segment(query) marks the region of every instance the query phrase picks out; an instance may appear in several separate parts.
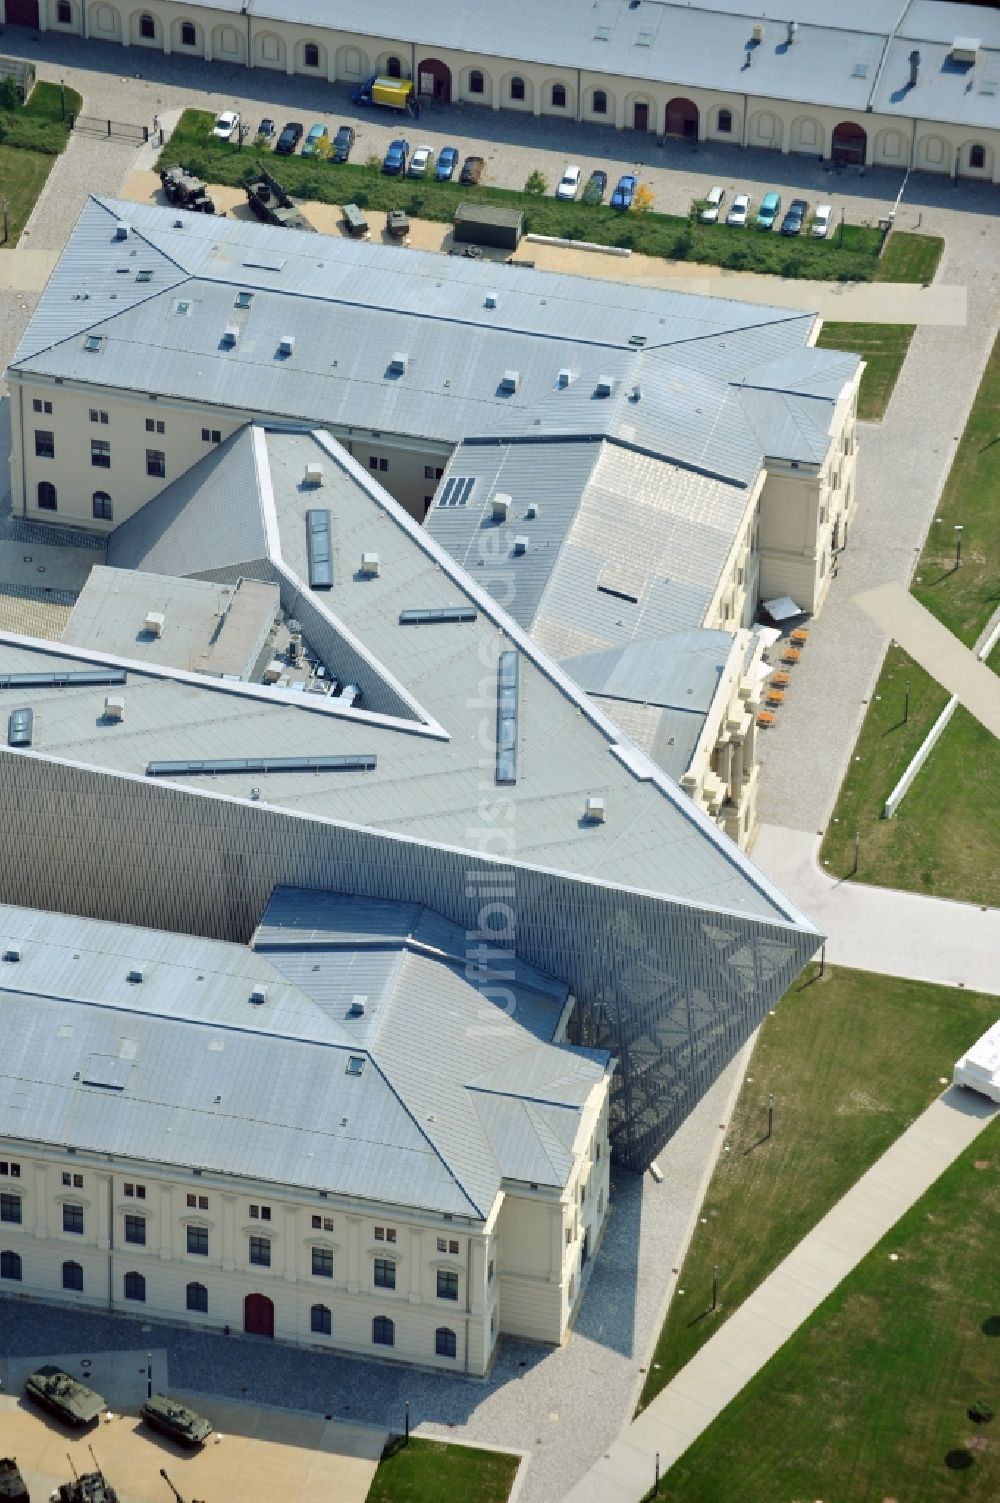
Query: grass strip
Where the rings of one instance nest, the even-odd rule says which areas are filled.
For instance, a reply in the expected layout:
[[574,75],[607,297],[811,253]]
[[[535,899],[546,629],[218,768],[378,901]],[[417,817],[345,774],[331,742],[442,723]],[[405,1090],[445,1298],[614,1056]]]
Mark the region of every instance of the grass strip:
[[506,1503],[520,1462],[516,1456],[413,1437],[406,1444],[401,1437],[394,1437],[386,1447],[367,1498],[367,1503]]

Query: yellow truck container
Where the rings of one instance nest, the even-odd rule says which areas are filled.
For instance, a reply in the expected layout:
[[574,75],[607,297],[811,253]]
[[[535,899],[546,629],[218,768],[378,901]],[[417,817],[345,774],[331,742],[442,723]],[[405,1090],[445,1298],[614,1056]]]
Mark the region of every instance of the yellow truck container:
[[413,93],[413,84],[411,80],[383,77],[377,77],[372,84],[371,97],[374,104],[402,111],[407,109]]

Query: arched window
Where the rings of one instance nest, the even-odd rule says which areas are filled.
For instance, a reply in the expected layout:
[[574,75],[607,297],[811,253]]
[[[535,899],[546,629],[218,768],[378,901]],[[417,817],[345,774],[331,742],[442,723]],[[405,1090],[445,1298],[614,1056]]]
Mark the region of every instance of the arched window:
[[58,0],[57,9],[57,22],[60,24],[71,24],[72,20],[72,8],[69,0]]
[[304,64],[306,67],[317,68],[320,64],[319,46],[311,41],[304,44],[303,53]]
[[608,110],[608,100],[606,90],[598,89],[594,91],[592,98],[592,112],[596,114],[607,114]]
[[144,1302],[146,1297],[145,1279],[140,1273],[130,1272],[125,1274],[124,1283],[124,1294],[126,1300]]
[[566,89],[563,84],[557,83],[552,86],[551,93],[551,103],[553,108],[566,108]]
[[92,502],[92,510],[94,519],[112,521],[113,517],[113,505],[111,497],[107,492],[99,490],[93,493]]
[[394,1346],[394,1323],[389,1317],[377,1316],[372,1320],[372,1343],[390,1346]]
[[395,56],[391,56],[387,59],[386,66],[386,75],[395,78],[400,78],[402,72],[400,59]]
[[154,17],[148,13],[144,13],[140,16],[139,25],[140,36],[144,39],[155,39],[156,33],[156,25]]
[[195,24],[186,20],[181,25],[181,42],[183,46],[194,47],[197,41]]
[[208,1294],[207,1287],[197,1282],[191,1282],[186,1285],[186,1306],[188,1310],[207,1314],[208,1306]]
[[733,126],[732,111],[727,108],[721,108],[718,113],[717,129],[721,133],[731,133]]
[[43,481],[38,483],[37,490],[37,504],[40,509],[57,510],[57,495],[55,486],[51,482]]
[[469,92],[475,94],[484,94],[484,76],[481,70],[473,69],[470,74],[469,83]]
[[985,167],[985,147],[981,144],[974,144],[969,147],[969,167],[975,169],[981,169]]
[[22,1280],[22,1264],[20,1255],[12,1251],[3,1251],[0,1255],[0,1278],[18,1281]]
[[455,1358],[457,1354],[457,1341],[455,1332],[448,1328],[437,1328],[435,1336],[435,1351],[438,1356],[450,1358]]
[[62,1285],[64,1289],[82,1292],[84,1286],[82,1265],[70,1259],[62,1264]]
[[311,1306],[310,1319],[310,1327],[312,1332],[329,1336],[332,1332],[332,1319],[330,1309],[321,1303]]
[[513,76],[510,81],[510,98],[514,101],[524,101],[525,97],[525,84],[524,79],[519,76]]

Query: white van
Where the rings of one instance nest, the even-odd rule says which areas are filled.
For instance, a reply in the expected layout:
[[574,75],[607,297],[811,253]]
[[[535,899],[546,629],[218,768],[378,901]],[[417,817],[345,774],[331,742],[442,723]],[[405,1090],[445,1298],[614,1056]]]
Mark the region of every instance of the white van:
[[705,207],[701,213],[701,220],[705,222],[717,222],[724,197],[724,187],[715,184],[710,190],[705,199]]

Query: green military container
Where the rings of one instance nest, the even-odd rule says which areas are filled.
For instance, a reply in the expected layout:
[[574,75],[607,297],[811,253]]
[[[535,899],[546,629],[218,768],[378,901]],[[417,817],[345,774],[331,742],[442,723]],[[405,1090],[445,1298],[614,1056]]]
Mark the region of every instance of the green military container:
[[495,246],[512,251],[517,249],[523,233],[523,213],[517,209],[482,203],[463,203],[456,209],[454,225],[454,238],[456,242]]

